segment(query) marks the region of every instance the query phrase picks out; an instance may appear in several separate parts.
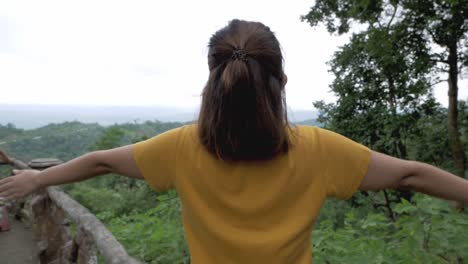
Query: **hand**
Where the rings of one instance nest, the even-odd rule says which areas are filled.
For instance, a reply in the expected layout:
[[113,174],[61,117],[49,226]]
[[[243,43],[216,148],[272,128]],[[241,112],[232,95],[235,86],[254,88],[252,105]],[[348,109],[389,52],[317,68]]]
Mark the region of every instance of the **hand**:
[[0,180],[0,198],[3,198],[9,200],[20,198],[25,196],[33,192],[38,189],[40,185],[37,179],[37,175],[41,172],[37,170],[13,170],[14,176],[8,177]]

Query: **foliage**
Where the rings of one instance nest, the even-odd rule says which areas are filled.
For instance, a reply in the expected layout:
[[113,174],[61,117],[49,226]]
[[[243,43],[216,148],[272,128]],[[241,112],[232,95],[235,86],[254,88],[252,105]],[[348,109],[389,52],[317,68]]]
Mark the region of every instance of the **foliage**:
[[[468,40],[468,1],[421,0],[417,1],[317,0],[308,14],[302,17],[314,27],[323,23],[329,32],[341,34],[352,32],[350,41],[336,52],[329,64],[335,78],[330,88],[337,98],[336,103],[315,102],[314,106],[320,111],[318,120],[327,127],[366,145],[375,150],[401,158],[425,161],[458,174],[463,170],[463,146],[456,141],[459,137],[466,145],[467,113],[466,102],[460,101],[457,108],[457,82],[461,72],[468,66],[468,48],[465,44]],[[460,263],[467,258],[466,240],[457,234],[466,226],[465,216],[446,211],[449,205],[429,198],[418,198],[415,205],[407,201],[413,197],[411,193],[373,192],[362,192],[347,202],[328,204],[324,210],[314,233],[315,261],[328,263]],[[435,102],[431,92],[433,85],[439,82],[442,75],[448,76],[449,92],[449,108],[445,109]],[[353,210],[344,217],[341,213],[348,209]],[[353,27],[353,23],[360,25]]]
[[429,92],[431,80],[427,68],[416,69],[415,65],[421,62],[412,60],[405,50],[399,46],[399,41],[404,33],[396,29],[392,31],[376,29],[353,35],[350,43],[346,45],[336,52],[330,64],[332,73],[336,76],[330,89],[338,98],[337,102],[328,105],[323,102],[317,102],[313,105],[320,110],[319,121],[323,122],[326,127],[345,135],[374,149],[397,157],[408,158],[405,143],[410,135],[416,132],[413,125],[423,116],[433,111],[437,105]]
[[0,148],[10,155],[19,159],[26,161],[36,158],[58,158],[64,160],[69,160],[76,156],[84,154],[89,146],[98,139],[104,128],[96,124],[84,124],[77,122],[66,122],[61,124],[52,124],[39,128],[31,130],[26,130],[19,133],[12,133],[4,138],[0,137],[0,141],[5,142]]
[[90,147],[90,151],[97,150],[103,150],[115,148],[119,146],[121,146],[123,137],[126,133],[121,129],[116,126],[112,126],[112,127],[107,128],[98,140]]
[[[180,206],[178,199],[174,192],[163,194],[155,193],[145,182],[110,174],[98,177],[84,182],[68,185],[64,187],[69,194],[86,207],[105,223],[118,240],[124,245],[130,254],[149,263],[189,263],[189,255],[184,237],[181,219],[179,214]],[[147,122],[140,125],[129,124],[117,125],[106,128],[101,135],[88,149],[93,150],[103,150],[113,148],[147,139],[157,133],[179,126],[181,123],[158,123]]]
[[[349,44],[336,54],[331,66],[337,81],[332,85],[334,93],[340,86],[340,73],[345,75],[349,74],[355,78],[347,83],[352,88],[351,96],[359,97],[358,90],[377,83],[379,93],[386,94],[388,91],[393,98],[400,91],[413,97],[413,91],[410,87],[412,83],[424,89],[418,91],[422,96],[432,84],[439,82],[441,76],[447,76],[449,102],[447,115],[448,133],[452,157],[454,164],[453,171],[457,174],[463,176],[466,162],[461,137],[460,125],[457,116],[459,111],[458,104],[458,80],[468,65],[468,13],[468,0],[462,0],[393,0],[379,1],[357,0],[350,1],[342,0],[317,0],[309,12],[301,18],[314,27],[323,23],[330,33],[344,34],[353,30],[360,32],[354,33]],[[374,60],[351,59],[362,64],[349,64],[345,61],[339,60],[350,50],[357,52],[357,58],[363,57],[357,48],[363,42],[366,48],[363,53]],[[337,102],[338,107],[326,105],[322,102],[316,105],[325,112],[347,107],[348,114],[354,114],[359,108],[355,106]],[[381,105],[377,104],[374,108],[362,111],[371,115],[374,119],[381,120]],[[362,126],[372,131],[389,123],[379,124],[375,121],[372,126]],[[391,83],[409,85],[405,90],[393,89]],[[407,119],[406,122],[389,122],[397,127],[412,121]],[[388,85],[373,78],[384,75]],[[392,134],[389,139],[400,140],[400,133]],[[360,71],[364,68],[378,74],[369,75],[367,71]],[[353,28],[352,23],[360,24],[359,29]],[[351,99],[354,104],[359,104],[359,100]],[[398,157],[406,157],[400,150]],[[347,95],[341,93],[338,101]],[[399,117],[403,111],[396,108]],[[335,114],[329,119],[334,120]]]
[[[83,154],[96,147],[96,149],[106,149],[106,140],[113,141],[115,136],[112,131],[120,131],[124,133],[119,141],[114,146],[118,146],[132,143],[137,139],[148,138],[167,130],[178,127],[185,123],[173,122],[164,123],[157,121],[154,122],[148,121],[140,124],[120,124],[109,127],[104,127],[97,124],[86,124],[78,122],[66,122],[59,124],[50,124],[40,128],[29,130],[22,130],[14,129],[14,125],[0,126],[0,137],[0,148],[10,155],[19,159],[26,161],[37,158],[57,158],[66,161]],[[101,138],[106,133],[111,134],[109,139]],[[96,142],[100,139],[103,142]],[[97,147],[96,144],[103,144]]]
[[[468,245],[463,234],[468,227],[468,218],[466,214],[459,214],[448,210],[447,202],[421,195],[417,195],[414,204],[404,201],[395,207],[395,211],[399,215],[394,222],[384,215],[370,211],[365,217],[358,216],[354,210],[345,213],[344,223],[342,227],[336,228],[333,218],[327,219],[318,224],[312,235],[314,262],[321,263],[459,263],[458,258],[468,259]],[[328,204],[323,210],[327,211]]]
[[[464,231],[467,226],[466,215],[455,214],[449,210],[446,203],[420,195],[410,203],[404,200],[393,206],[395,221],[390,218],[386,207],[383,193],[360,193],[348,201],[328,201],[322,210],[312,237],[314,262],[321,263],[419,263],[456,263],[455,258],[460,257],[468,258]],[[64,186],[65,190],[102,220],[129,253],[147,263],[190,263],[190,256],[185,238],[180,211],[180,202],[175,192],[155,193],[144,181],[134,181],[115,175],[105,175],[92,180]],[[94,140],[83,149],[72,139],[63,141],[64,147],[50,146],[42,152],[47,153],[68,148],[74,153],[91,149],[106,149],[143,140],[172,127],[176,124],[154,123],[117,125],[106,128],[94,127],[96,133],[89,136]],[[449,154],[442,152],[437,156],[429,155],[449,143],[444,135],[446,129],[442,121],[447,110],[436,106],[434,111],[421,116],[417,124],[420,134],[408,135],[411,139],[407,141],[409,151],[408,155],[422,160],[435,158],[440,165],[450,167],[451,163],[443,163]],[[51,135],[63,133],[72,137],[88,125],[77,123],[54,124],[34,131],[21,131],[8,137],[25,140],[29,137],[36,137],[39,132]],[[468,111],[464,111],[460,118],[467,115]],[[7,167],[3,167],[6,173],[10,172]]]
[[407,143],[409,151],[409,158],[432,164],[436,166],[450,171],[454,166],[450,149],[449,140],[447,136],[448,132],[446,122],[447,110],[438,106],[430,115],[426,115],[420,118],[417,123],[413,124],[416,128]]
[[0,166],[0,179],[1,179],[8,176],[12,175],[12,169],[8,166]]
[[185,240],[183,227],[180,212],[180,202],[175,192],[169,192],[158,196],[158,202],[157,206],[142,213],[122,217],[113,219],[108,225],[112,232],[126,248],[131,255],[139,258],[147,263],[179,263],[181,264],[190,263],[189,251]]
[[[468,97],[467,100],[459,102],[459,110],[460,108],[459,116],[460,130],[462,139],[465,146],[468,146]],[[468,149],[467,147],[467,151],[468,153]],[[466,155],[467,157],[468,155],[468,154]]]
[[175,192],[157,193],[151,190],[145,182],[138,182],[134,188],[121,188],[113,189],[108,186],[91,186],[85,183],[74,184],[71,188],[67,187],[69,194],[95,214],[100,220],[104,222],[113,234],[132,256],[136,257],[148,263],[189,263],[189,255],[180,214],[180,202]]
[[[424,126],[414,126],[424,117],[430,115],[437,110],[438,106],[430,92],[432,81],[430,60],[428,56],[419,55],[420,49],[424,50],[424,46],[417,49],[412,49],[406,46],[406,41],[401,41],[409,36],[408,28],[399,24],[393,25],[389,23],[384,27],[370,27],[352,36],[349,43],[340,48],[329,63],[331,72],[336,76],[330,88],[337,98],[336,103],[326,104],[322,102],[315,102],[314,106],[320,111],[319,120],[328,128],[365,145],[374,150],[407,160],[411,151],[409,143],[418,134],[422,134]],[[396,192],[390,191],[381,195],[372,193],[367,195],[368,199],[361,202],[371,202],[375,208],[387,208],[389,217],[393,217],[391,203],[399,202],[402,198],[411,199],[412,194],[408,192]]]
[[[307,15],[302,18],[314,26],[323,23],[331,33],[343,34],[351,31],[351,23],[358,23],[364,26],[353,32],[349,42],[337,51],[329,63],[330,71],[336,76],[330,88],[337,98],[336,103],[327,104],[322,101],[315,102],[314,106],[320,111],[319,120],[328,128],[366,145],[372,149],[400,158],[422,160],[442,167],[458,174],[463,170],[463,146],[457,143],[457,119],[453,120],[456,110],[449,104],[448,111],[443,109],[435,101],[432,95],[432,86],[439,81],[441,71],[453,71],[453,64],[449,63],[450,59],[465,60],[466,54],[456,53],[454,59],[453,50],[468,51],[458,41],[467,39],[468,27],[459,21],[468,15],[460,11],[468,7],[468,1],[369,1],[317,0]],[[383,195],[368,194],[369,199],[376,207],[383,203],[388,210],[388,215],[393,216],[391,204],[403,199],[411,199],[411,192],[387,192]],[[457,74],[449,74],[450,94],[456,93]],[[447,118],[449,126],[445,128],[440,124],[447,124]],[[455,46],[448,44],[455,40]]]
[[13,135],[21,134],[23,131],[24,130],[16,128],[14,124],[10,123],[9,123],[5,125],[1,125],[0,123],[0,139],[6,140],[9,137]]

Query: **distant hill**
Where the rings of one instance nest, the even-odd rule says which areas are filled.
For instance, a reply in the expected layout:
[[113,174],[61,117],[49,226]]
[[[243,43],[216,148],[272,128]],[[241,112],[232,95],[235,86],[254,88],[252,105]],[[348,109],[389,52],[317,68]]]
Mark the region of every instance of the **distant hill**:
[[178,122],[185,122],[196,119],[196,115],[194,109],[188,109],[153,106],[77,106],[55,105],[16,105],[0,104],[0,124],[4,124],[13,123],[17,128],[31,129],[45,126],[51,123],[60,123],[73,121],[77,121],[83,123],[97,123],[104,126],[127,123],[141,123],[145,121]]
[[[53,123],[37,128],[29,129],[22,129],[10,124],[4,125],[0,125],[0,148],[12,156],[27,161],[35,158],[44,157],[58,158],[64,160],[68,160],[85,153],[90,150],[90,148],[105,132],[109,127],[103,126],[97,123],[83,123],[75,121],[71,122]],[[120,130],[125,133],[120,144],[129,144],[135,141],[144,138],[148,138],[173,128],[186,124],[186,122],[172,122],[146,121],[144,122],[136,122],[113,125],[112,127]],[[294,123],[302,125],[309,125],[317,126],[321,125],[313,119],[308,119],[303,121]]]
[[321,122],[320,124],[316,119],[308,119],[298,122],[296,122],[296,124],[301,125],[318,126],[322,126]]
[[[45,126],[51,123],[59,123],[75,121],[83,123],[97,123],[104,126],[116,124],[133,123],[141,123],[147,121],[176,122],[188,122],[196,119],[198,110],[191,108],[184,108],[152,106],[77,106],[55,105],[20,105],[0,104],[0,124],[5,125],[9,123],[14,124],[16,128],[32,129]],[[291,122],[298,123],[303,121],[312,119],[316,117],[315,111],[309,110],[289,110],[289,117]]]
[[[196,109],[186,109],[162,107],[122,106],[74,106],[52,105],[0,105],[0,149],[4,150],[12,156],[25,160],[41,157],[55,157],[65,161],[89,151],[89,147],[99,139],[110,125],[114,125],[125,132],[122,144],[127,144],[139,138],[153,136],[162,132],[182,125],[196,119]],[[318,125],[314,118],[316,112],[308,110],[291,110],[288,114],[289,118],[292,123],[308,125]]]
[[[58,124],[50,124],[39,128],[27,130],[19,129],[9,126],[4,126],[0,125],[0,148],[11,156],[27,161],[36,158],[45,157],[58,158],[64,160],[68,160],[85,153],[89,151],[91,146],[103,135],[107,128],[96,123],[86,124],[78,122],[66,122]],[[131,123],[116,125],[115,127],[125,133],[120,143],[123,145],[128,144],[143,138],[148,138],[173,128],[183,125],[185,123],[173,122],[152,122],[149,121],[137,124]]]

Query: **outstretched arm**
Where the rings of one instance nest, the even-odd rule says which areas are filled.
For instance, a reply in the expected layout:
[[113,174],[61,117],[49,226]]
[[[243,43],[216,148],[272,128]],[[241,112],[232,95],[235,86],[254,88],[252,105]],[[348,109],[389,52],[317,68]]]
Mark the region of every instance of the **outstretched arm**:
[[380,190],[388,188],[400,188],[409,189],[427,194],[444,199],[457,201],[468,205],[468,180],[462,178],[427,164],[413,161],[402,160],[376,152],[372,152],[369,167],[366,175],[359,188],[361,190]]
[[14,171],[15,176],[6,178],[0,181],[0,197],[11,199],[22,197],[38,189],[38,188],[85,180],[96,176],[108,173],[115,173],[134,178],[143,179],[143,178],[133,158],[133,145],[130,145],[108,150],[91,152],[63,164],[49,168],[43,171],[31,170],[24,170]]

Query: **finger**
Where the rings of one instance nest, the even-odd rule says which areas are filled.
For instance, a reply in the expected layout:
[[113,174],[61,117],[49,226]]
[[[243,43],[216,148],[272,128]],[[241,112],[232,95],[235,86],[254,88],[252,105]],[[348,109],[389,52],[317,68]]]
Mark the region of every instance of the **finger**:
[[22,172],[24,171],[22,170],[13,169],[13,174],[16,175],[21,173]]
[[9,201],[7,200],[12,200],[14,195],[14,192],[10,191],[5,191],[1,193],[0,192],[0,197],[1,197],[6,200]]
[[0,184],[0,194],[5,191],[12,188],[13,187],[13,183],[9,183],[7,184]]
[[0,192],[0,197],[6,197],[7,195],[12,193],[13,192],[15,191],[11,188],[9,188],[1,191]]
[[14,179],[11,177],[6,177],[8,178],[1,179],[0,182],[0,186],[4,184],[6,184],[12,181]]

